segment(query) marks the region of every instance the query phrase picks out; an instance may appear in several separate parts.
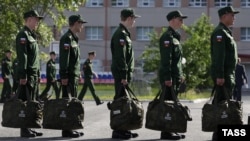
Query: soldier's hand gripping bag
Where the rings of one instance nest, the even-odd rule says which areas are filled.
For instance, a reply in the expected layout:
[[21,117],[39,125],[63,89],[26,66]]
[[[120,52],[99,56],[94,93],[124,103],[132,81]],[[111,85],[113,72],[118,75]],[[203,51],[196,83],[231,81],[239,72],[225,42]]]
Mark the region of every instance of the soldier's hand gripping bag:
[[[208,132],[212,132],[217,130],[217,126],[220,124],[223,125],[231,125],[236,124],[240,125],[243,124],[242,115],[243,114],[242,111],[243,111],[242,106],[242,102],[240,101],[236,101],[229,98],[229,95],[226,89],[223,86],[223,93],[218,93],[217,93],[216,89],[219,87],[214,87],[213,91],[212,91],[210,99],[203,105],[202,112],[202,131]],[[227,99],[219,102],[217,100],[217,96],[218,94],[221,95],[225,95],[226,98]]]
[[49,100],[44,103],[44,111],[43,128],[48,129],[68,130],[81,129],[83,129],[84,113],[84,108],[81,102],[81,101],[76,98],[72,98],[70,99],[53,99]]
[[162,131],[169,132],[178,132],[182,133],[186,132],[187,128],[187,121],[191,121],[192,119],[190,113],[190,111],[188,107],[180,103],[177,98],[173,92],[171,92],[172,94],[173,100],[164,100],[163,95],[165,94],[165,90],[160,90],[158,94],[156,96],[154,100],[149,103],[146,115],[146,120],[145,127],[152,130]]
[[[5,102],[3,106],[2,117],[2,123],[1,123],[3,127],[20,128],[41,128],[42,126],[43,112],[43,108],[41,104],[35,101],[27,100],[29,101],[23,101],[20,99],[18,99],[18,94],[19,96],[20,90],[17,95],[13,98]],[[27,88],[26,91],[26,95],[30,95],[29,94]],[[28,96],[26,97],[29,97],[30,100],[30,97]]]
[[125,86],[125,91],[126,95],[117,99],[116,99],[110,103],[110,123],[111,129],[116,130],[133,130],[137,129],[142,128],[143,125],[144,111],[142,103],[138,100],[132,90],[127,86]]

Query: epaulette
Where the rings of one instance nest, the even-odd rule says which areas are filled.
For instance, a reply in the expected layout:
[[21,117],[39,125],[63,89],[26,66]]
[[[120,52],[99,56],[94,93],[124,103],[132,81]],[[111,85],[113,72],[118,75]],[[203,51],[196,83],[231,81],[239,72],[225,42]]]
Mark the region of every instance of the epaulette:
[[71,40],[72,39],[72,35],[71,34],[68,36]]

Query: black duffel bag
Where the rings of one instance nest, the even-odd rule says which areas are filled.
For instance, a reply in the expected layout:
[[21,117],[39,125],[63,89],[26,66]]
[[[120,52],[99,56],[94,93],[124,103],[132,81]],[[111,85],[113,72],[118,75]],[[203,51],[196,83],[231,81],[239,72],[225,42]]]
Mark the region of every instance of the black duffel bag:
[[68,94],[69,98],[53,99],[51,99],[45,102],[44,104],[44,108],[43,115],[44,113],[43,120],[43,124],[42,122],[43,128],[48,129],[68,130],[83,129],[83,125],[82,123],[84,120],[84,109],[83,105],[80,100],[76,99],[78,98],[71,97],[70,91],[68,86]]
[[191,121],[192,119],[190,113],[190,111],[188,107],[180,103],[177,97],[174,92],[173,88],[171,86],[171,93],[173,100],[164,100],[164,97],[166,89],[160,90],[156,96],[153,101],[149,102],[149,103],[146,114],[146,120],[145,127],[148,129],[160,131],[169,132],[177,132],[182,133],[186,132],[187,128],[187,121]]
[[[212,91],[210,99],[203,105],[202,112],[201,121],[202,119],[202,131],[209,132],[213,132],[217,130],[217,126],[220,124],[221,125],[239,125],[243,124],[243,119],[242,121],[243,112],[242,114],[243,109],[242,107],[242,103],[243,102],[230,99],[230,97],[225,87],[220,87],[223,89],[223,93],[221,94],[220,92],[220,94],[216,91],[219,87],[220,86],[215,86]],[[224,95],[226,98],[226,100],[218,102],[217,101],[217,95]]]
[[126,85],[125,87],[124,85],[125,93],[126,95],[117,99],[113,100],[110,104],[110,125],[111,129],[116,130],[133,130],[137,129],[142,128],[143,125],[144,111],[142,103],[139,101],[131,89]]
[[18,90],[16,95],[11,99],[5,102],[3,106],[2,117],[2,123],[1,123],[3,127],[20,128],[40,128],[42,127],[43,111],[42,113],[43,108],[41,104],[40,103],[36,101],[32,101],[31,98],[30,94],[27,87],[25,86],[27,101],[23,101],[20,99],[18,99],[20,93],[21,91],[19,86],[18,89]]

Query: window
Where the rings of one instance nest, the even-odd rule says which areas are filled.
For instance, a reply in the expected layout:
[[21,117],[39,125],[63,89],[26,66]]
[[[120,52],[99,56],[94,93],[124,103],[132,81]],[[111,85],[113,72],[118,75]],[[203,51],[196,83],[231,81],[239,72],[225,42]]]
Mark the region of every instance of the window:
[[117,26],[112,26],[114,27],[110,27],[110,34],[111,36],[109,37],[113,37],[112,36],[116,30],[117,28]]
[[137,6],[140,7],[154,7],[155,5],[155,1],[153,0],[137,0]]
[[148,34],[152,32],[153,31],[153,27],[138,27],[136,28],[137,34],[137,40],[142,40],[146,41],[150,40],[150,38]]
[[85,34],[86,40],[102,40],[103,38],[103,27],[86,27],[86,31]]
[[250,7],[250,0],[241,0],[241,7]]
[[192,7],[202,7],[206,6],[207,2],[206,1],[208,0],[190,0],[189,2],[189,6]]
[[87,0],[86,3],[86,7],[102,7],[103,5],[103,0]]
[[163,0],[163,7],[180,7],[181,5],[180,0]]
[[241,30],[241,40],[244,41],[250,41],[250,27],[242,27]]
[[223,7],[232,5],[232,0],[215,0],[215,6],[218,7]]
[[111,0],[112,2],[112,7],[128,7],[129,5],[129,0]]

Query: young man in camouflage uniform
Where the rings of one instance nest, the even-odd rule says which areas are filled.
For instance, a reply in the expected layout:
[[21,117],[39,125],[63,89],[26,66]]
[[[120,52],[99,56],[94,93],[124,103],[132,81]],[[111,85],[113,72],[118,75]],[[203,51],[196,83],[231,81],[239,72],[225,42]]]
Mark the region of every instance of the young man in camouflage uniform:
[[53,50],[51,53],[50,51],[50,59],[47,63],[46,68],[46,76],[47,80],[46,87],[39,97],[39,99],[43,101],[48,99],[48,94],[47,94],[51,87],[52,86],[53,86],[56,96],[56,98],[59,98],[59,89],[57,84],[56,75],[56,63],[55,65],[56,54]]
[[[25,25],[22,30],[20,30],[16,37],[16,50],[18,62],[19,64],[17,69],[18,73],[19,83],[21,90],[20,90],[19,99],[21,99],[24,101],[28,100],[27,99],[26,94],[26,86],[28,90],[31,98],[33,100],[34,100],[36,92],[37,92],[39,75],[40,64],[39,57],[39,48],[35,32],[40,20],[44,18],[43,17],[39,15],[37,11],[33,10],[32,10],[25,13],[24,14]],[[42,133],[37,132],[33,130],[26,128],[21,128],[21,137],[29,137],[42,136]]]
[[[62,96],[63,98],[68,97],[68,89],[69,87],[70,91],[72,97],[77,97],[77,92],[78,84],[80,76],[80,49],[78,41],[78,38],[76,34],[81,32],[83,28],[83,24],[87,22],[79,15],[71,15],[69,18],[69,30],[61,37],[59,47],[59,56],[60,54],[59,61],[59,71],[61,80],[62,90]],[[62,132],[62,136],[65,137],[79,137],[84,135],[82,134],[84,133],[70,130],[63,130]]]
[[94,85],[92,81],[93,75],[95,75],[95,77],[98,77],[96,73],[92,70],[92,60],[95,58],[96,54],[94,51],[92,51],[88,53],[88,57],[89,56],[86,60],[83,65],[84,81],[83,87],[78,97],[79,100],[83,100],[84,97],[86,93],[88,86],[96,103],[96,105],[98,105],[103,104],[103,100],[102,102],[99,97],[96,95]]
[[12,52],[11,50],[7,50],[6,52],[5,50],[5,55],[6,55],[2,60],[1,64],[2,74],[3,82],[4,80],[3,85],[1,99],[0,101],[3,102],[11,97],[12,92],[11,89],[12,85],[11,87],[10,77],[11,77],[13,72],[12,68],[12,64],[11,59]]
[[[131,81],[134,68],[134,51],[132,47],[132,42],[131,38],[130,33],[128,29],[133,27],[135,22],[136,17],[137,18],[141,16],[135,14],[133,9],[129,8],[128,8],[121,10],[121,22],[116,30],[113,35],[111,41],[111,47],[112,59],[111,70],[114,78],[115,84],[114,82],[115,88],[115,93],[114,100],[125,95],[121,94],[121,89],[124,85],[128,85]],[[128,139],[132,137],[134,138],[138,136],[138,134],[136,133],[131,133],[130,131],[126,131],[114,130],[112,134],[112,138]]]
[[[185,16],[179,11],[172,11],[168,13],[166,17],[169,23],[169,27],[168,27],[166,32],[161,35],[159,44],[160,46],[160,64],[159,75],[160,83],[162,87],[162,90],[166,88],[165,99],[168,100],[173,100],[172,95],[171,97],[170,87],[173,87],[174,90],[176,95],[178,95],[180,85],[184,80],[184,78],[182,70],[182,49],[180,41],[180,34],[175,30],[180,29],[183,23],[183,19],[187,18],[187,16]],[[161,132],[161,139],[177,140],[186,137],[183,135],[181,135],[177,133],[169,132]]]
[[[222,86],[224,86],[230,95],[231,98],[233,90],[233,89],[235,85],[235,72],[237,61],[238,56],[237,53],[237,46],[235,41],[232,35],[232,33],[229,27],[234,24],[235,16],[235,14],[239,13],[239,11],[234,10],[233,7],[229,6],[228,7],[224,7],[218,10],[218,16],[219,14],[220,21],[218,25],[214,30],[212,33],[211,38],[211,71],[211,76],[215,85],[220,86],[215,90],[222,95],[217,95],[217,98],[218,102],[219,102],[226,99],[225,95],[223,95],[224,92]],[[214,132],[213,135],[212,140],[214,141],[218,141],[217,132]]]

